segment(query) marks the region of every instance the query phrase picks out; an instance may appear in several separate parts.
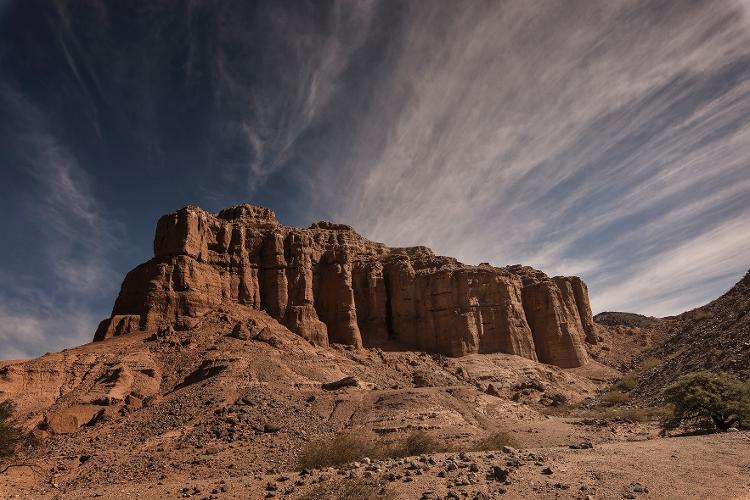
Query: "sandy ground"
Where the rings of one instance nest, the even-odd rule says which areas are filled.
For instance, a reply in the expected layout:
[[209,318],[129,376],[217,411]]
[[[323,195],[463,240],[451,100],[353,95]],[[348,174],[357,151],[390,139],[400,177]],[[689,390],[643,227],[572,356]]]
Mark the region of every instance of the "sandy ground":
[[[596,362],[569,371],[504,354],[484,354],[454,358],[389,348],[360,350],[315,348],[273,322],[267,338],[248,341],[227,336],[234,322],[224,313],[205,318],[200,328],[154,340],[133,336],[52,353],[35,360],[0,363],[0,395],[15,400],[28,428],[39,438],[37,447],[26,448],[13,460],[0,462],[0,470],[17,463],[0,474],[0,498],[58,498],[151,499],[172,498],[221,499],[302,498],[316,488],[337,491],[366,480],[388,488],[383,498],[425,499],[544,498],[698,498],[717,499],[750,498],[750,435],[744,432],[686,437],[659,438],[656,425],[546,415],[560,400],[572,404],[589,402],[621,375],[616,365]],[[366,433],[377,439],[403,439],[417,430],[427,432],[455,452],[314,471],[303,476],[293,469],[301,451],[321,438],[343,432]],[[519,451],[457,453],[497,431],[508,433]],[[626,332],[599,344],[613,346],[604,354],[642,349],[640,337]],[[351,376],[357,383],[334,390],[323,385]],[[593,443],[593,449],[571,449],[582,442]],[[508,476],[498,477],[496,467],[506,470]]]
[[[573,450],[567,447],[538,448],[519,450],[519,455],[531,453],[536,461],[527,460],[509,473],[510,484],[482,479],[476,484],[448,488],[449,484],[466,471],[462,468],[449,472],[444,479],[437,476],[446,458],[458,454],[436,454],[428,456],[437,463],[421,474],[408,476],[410,480],[383,481],[388,484],[394,498],[420,499],[426,491],[444,499],[450,490],[462,497],[474,498],[479,491],[491,498],[587,498],[602,499],[641,498],[666,499],[698,498],[703,499],[750,499],[750,432],[665,438],[602,444],[590,449]],[[197,498],[245,499],[266,498],[269,481],[279,487],[273,494],[280,498],[298,498],[310,489],[317,472],[308,477],[305,485],[295,487],[293,492],[284,495],[283,489],[300,478],[298,472],[283,472],[253,476],[237,476],[232,469],[218,469],[208,477],[197,479],[188,473],[169,477],[157,482],[118,481],[93,487],[67,489],[47,483],[43,477],[27,467],[15,467],[0,476],[0,491],[3,498],[58,498],[62,499],[95,498],[111,499],[134,498],[147,499],[184,498],[183,490],[187,487],[188,495]],[[467,463],[478,463],[480,477],[495,464],[502,464],[508,455],[501,452],[476,452],[466,454]],[[331,470],[327,481],[354,481]],[[396,463],[388,472],[404,472],[411,461],[407,458],[401,466]],[[374,476],[385,478],[388,473],[384,472]],[[548,466],[553,474],[542,473]]]

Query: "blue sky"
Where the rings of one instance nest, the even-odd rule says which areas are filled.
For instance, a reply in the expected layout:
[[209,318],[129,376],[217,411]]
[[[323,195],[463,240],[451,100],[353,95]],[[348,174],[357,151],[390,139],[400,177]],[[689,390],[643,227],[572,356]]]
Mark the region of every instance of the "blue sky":
[[32,356],[89,341],[98,321],[108,315],[125,272],[149,258],[156,218],[189,203],[212,211],[244,201],[270,206],[286,224],[305,226],[320,219],[349,223],[365,236],[393,245],[424,244],[469,263],[530,264],[552,274],[579,274],[588,282],[594,310],[624,310],[656,315],[674,314],[716,298],[750,269],[750,6],[747,1],[437,1],[429,2],[64,1],[0,0],[0,207],[2,211],[0,261],[0,359]]

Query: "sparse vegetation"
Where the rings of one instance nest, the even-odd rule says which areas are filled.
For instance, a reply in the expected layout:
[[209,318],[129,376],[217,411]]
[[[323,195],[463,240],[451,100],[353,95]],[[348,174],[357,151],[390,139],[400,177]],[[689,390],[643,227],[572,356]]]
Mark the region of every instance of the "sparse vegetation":
[[356,461],[364,457],[373,455],[376,449],[375,444],[372,440],[349,433],[342,433],[331,437],[311,442],[304,449],[298,461],[299,469],[310,468],[322,468]]
[[374,500],[395,498],[395,494],[387,485],[374,479],[363,479],[361,478],[343,481],[339,480],[319,484],[300,497],[301,500]]
[[681,376],[677,381],[663,390],[667,401],[673,405],[672,416],[663,420],[662,425],[665,430],[675,429],[681,426],[709,429],[725,430],[734,426],[750,426],[750,385],[727,373],[721,372],[700,371]]
[[640,370],[643,372],[649,371],[657,366],[661,363],[659,358],[651,356],[644,359],[640,364]]
[[416,431],[408,436],[404,444],[402,456],[411,456],[434,452],[440,450],[440,445],[434,437],[423,431]]
[[496,432],[485,437],[474,443],[444,443],[429,433],[420,430],[411,433],[405,439],[397,440],[388,440],[349,433],[343,433],[309,443],[303,450],[297,464],[300,469],[316,469],[358,461],[366,457],[373,459],[400,458],[410,456],[451,451],[483,451],[498,450],[505,446],[518,446],[515,440],[507,432]]
[[615,389],[607,392],[602,396],[602,401],[604,404],[612,406],[624,403],[628,401],[629,397],[620,390]]
[[500,450],[504,446],[518,447],[518,444],[512,436],[506,432],[496,432],[478,441],[472,449],[475,451],[489,451]]
[[585,408],[567,406],[555,408],[546,408],[544,414],[563,417],[584,418],[588,418],[604,420],[619,420],[629,422],[640,422],[638,423],[661,421],[671,410],[666,407],[626,407],[604,406],[597,406],[590,408]]
[[635,388],[638,382],[639,378],[638,373],[632,372],[625,375],[615,384],[615,388],[620,391],[626,392],[630,391]]
[[437,439],[424,431],[415,431],[401,441],[388,441],[347,433],[338,434],[328,438],[312,442],[304,449],[298,461],[298,467],[303,468],[320,468],[352,462],[368,457],[375,459],[390,458],[396,458],[434,452],[445,451]]
[[0,458],[6,457],[12,455],[21,439],[22,435],[22,431],[14,420],[15,406],[13,402],[9,400],[5,400],[0,403]]

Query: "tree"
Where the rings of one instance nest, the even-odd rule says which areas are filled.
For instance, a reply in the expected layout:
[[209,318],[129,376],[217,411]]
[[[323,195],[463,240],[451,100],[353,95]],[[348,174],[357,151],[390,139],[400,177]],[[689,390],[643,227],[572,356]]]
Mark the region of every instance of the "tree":
[[21,438],[22,433],[20,428],[13,419],[15,412],[15,404],[9,400],[0,401],[0,458],[8,456],[12,454]]
[[692,425],[706,428],[711,427],[721,430],[726,430],[731,427],[741,425],[750,425],[750,384],[744,383],[735,377],[727,373],[721,372],[700,371],[681,376],[677,381],[666,388],[664,392],[667,401],[673,405],[673,415],[662,423],[664,429],[674,429],[682,425]]

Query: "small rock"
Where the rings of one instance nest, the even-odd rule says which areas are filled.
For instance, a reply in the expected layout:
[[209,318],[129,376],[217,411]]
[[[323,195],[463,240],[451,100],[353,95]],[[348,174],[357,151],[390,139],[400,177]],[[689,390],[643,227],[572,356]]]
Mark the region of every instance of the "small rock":
[[507,480],[508,474],[509,471],[501,467],[497,466],[492,466],[492,477],[496,480],[500,482],[503,482]]
[[273,433],[277,432],[281,430],[281,426],[276,424],[266,423],[263,428],[263,432],[266,433]]
[[638,493],[648,493],[648,488],[646,487],[640,483],[634,483],[632,486],[632,491]]

